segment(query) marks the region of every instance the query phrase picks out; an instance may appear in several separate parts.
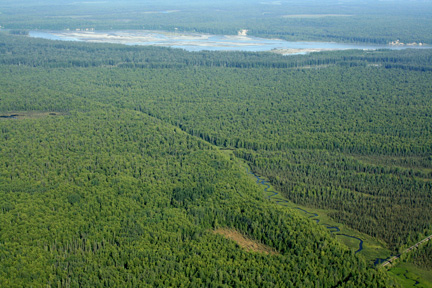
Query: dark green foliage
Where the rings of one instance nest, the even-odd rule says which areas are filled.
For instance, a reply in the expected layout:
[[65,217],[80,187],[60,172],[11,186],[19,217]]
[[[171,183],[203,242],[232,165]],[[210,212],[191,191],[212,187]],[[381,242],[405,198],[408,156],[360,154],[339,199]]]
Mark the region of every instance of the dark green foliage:
[[[431,173],[407,168],[368,164],[358,160],[359,157],[321,150],[313,151],[292,149],[284,152],[257,151],[248,153],[243,150],[238,151],[237,155],[250,160],[254,165],[256,170],[263,175],[269,175],[269,179],[279,191],[284,192],[287,198],[299,204],[334,210],[330,215],[339,222],[347,224],[355,229],[384,240],[397,250],[400,246],[419,238],[429,229],[431,220],[430,207],[431,178]],[[422,157],[428,167],[425,171],[430,171],[430,163],[426,157]],[[416,159],[410,157],[406,159]]]
[[408,261],[412,262],[417,266],[422,269],[431,271],[432,269],[432,241],[428,241],[426,244],[422,245],[418,248],[416,249],[405,258],[404,261]]
[[12,35],[28,35],[29,33],[29,31],[25,30],[11,30],[8,32]]
[[[401,64],[419,67],[429,65],[430,52],[425,51],[328,53],[291,58],[264,53],[187,53],[180,50],[53,42],[1,35],[0,112],[26,115],[30,111],[48,111],[46,117],[34,118],[27,116],[0,119],[0,286],[11,287],[36,286],[157,286],[334,287],[388,287],[394,285],[382,272],[368,267],[363,259],[339,244],[327,230],[283,207],[278,207],[263,199],[262,191],[238,164],[235,155],[245,159],[295,201],[314,206],[332,208],[353,227],[356,214],[372,196],[383,200],[370,208],[377,210],[375,222],[382,223],[383,208],[393,216],[398,210],[381,203],[405,205],[404,214],[417,219],[402,233],[395,223],[389,221],[391,237],[413,238],[429,229],[430,210],[419,219],[418,208],[430,205],[431,153],[430,72],[368,66],[370,62],[382,64],[392,57]],[[228,240],[210,231],[217,227],[233,228],[277,250],[280,255],[263,255],[244,251]],[[236,57],[241,65],[214,68],[212,63],[234,63]],[[280,61],[288,66],[268,67],[264,63]],[[233,149],[233,153],[221,151],[212,144]],[[128,69],[120,63],[131,56]],[[361,223],[359,230],[376,227]],[[388,237],[379,229],[377,237]],[[367,223],[374,215],[365,215]]]
[[[2,102],[4,110],[40,110],[67,111],[72,107],[88,110],[90,101],[97,100],[117,107],[138,110],[177,126],[192,135],[219,146],[237,148],[236,155],[249,161],[255,171],[267,177],[289,199],[300,204],[335,210],[332,214],[333,218],[369,235],[380,238],[397,250],[399,246],[419,238],[430,229],[431,214],[430,203],[432,164],[430,156],[432,152],[431,76],[431,72],[422,69],[431,67],[431,50],[377,51],[373,52],[353,51],[314,54],[297,57],[286,57],[265,53],[189,53],[179,50],[108,45],[94,45],[15,38],[21,45],[16,46],[4,35],[5,58],[11,63],[28,66],[52,67],[51,63],[65,67],[71,66],[57,61],[78,58],[84,63],[97,63],[94,68],[48,69],[39,70],[31,84],[12,85],[12,78],[25,84],[32,68],[8,68],[2,84],[6,87]],[[201,182],[200,187],[179,187],[175,190],[172,204],[182,206],[196,199],[195,189],[208,190]],[[130,58],[131,68],[119,68],[126,57]],[[228,63],[243,63],[235,66],[244,67],[227,69]],[[279,63],[279,68],[268,67],[262,63]],[[31,87],[42,93],[26,93]],[[51,101],[60,96],[68,101]],[[165,59],[169,59],[170,65],[163,64]],[[137,69],[137,63],[147,63]],[[107,59],[113,63],[105,67]],[[95,179],[92,184],[97,185],[99,180]],[[395,64],[400,68],[386,66]]]
[[[333,285],[351,274],[366,286],[372,284],[384,286],[384,278],[377,272],[366,268],[364,261],[353,256],[351,252],[342,247],[323,229],[319,229],[305,219],[261,201],[259,188],[230,159],[207,144],[145,115],[126,109],[114,109],[94,104],[88,112],[71,111],[70,115],[50,118],[11,120],[2,121],[2,149],[0,198],[2,205],[2,229],[0,235],[2,267],[0,274],[0,284],[7,287],[51,285],[71,286],[164,286],[225,285],[231,287],[236,285],[252,287],[282,285]],[[229,241],[209,232],[215,222],[225,227],[233,227],[280,251],[280,256],[268,256],[245,252]],[[187,209],[170,203],[187,203]]]
[[70,194],[72,195],[68,195],[67,200],[68,198],[68,202],[72,205],[77,204],[80,202],[80,198],[82,198],[77,194]]

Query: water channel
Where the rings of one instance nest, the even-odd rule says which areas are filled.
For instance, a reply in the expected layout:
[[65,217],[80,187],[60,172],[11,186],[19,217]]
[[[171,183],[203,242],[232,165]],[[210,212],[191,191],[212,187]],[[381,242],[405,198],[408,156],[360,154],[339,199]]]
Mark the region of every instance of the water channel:
[[[256,184],[260,184],[265,186],[264,191],[272,194],[266,197],[269,199],[275,200],[276,203],[283,206],[288,206],[289,201],[284,199],[278,198],[273,198],[279,194],[280,193],[278,193],[274,191],[267,191],[270,187],[269,182],[262,178],[261,178],[254,173],[248,169],[247,168],[247,172],[252,175],[257,179]],[[340,232],[340,228],[337,226],[332,226],[328,224],[320,224],[326,227],[332,233],[337,233],[334,235],[341,236],[352,238],[358,240],[359,244],[358,249],[354,252],[356,253],[361,252],[363,249],[363,240],[357,237],[351,235],[343,234],[336,232]],[[316,219],[319,215],[315,213],[302,209],[298,207],[294,208],[297,209],[309,215],[311,215],[307,217],[315,221],[316,221],[317,225],[320,221],[320,219]]]

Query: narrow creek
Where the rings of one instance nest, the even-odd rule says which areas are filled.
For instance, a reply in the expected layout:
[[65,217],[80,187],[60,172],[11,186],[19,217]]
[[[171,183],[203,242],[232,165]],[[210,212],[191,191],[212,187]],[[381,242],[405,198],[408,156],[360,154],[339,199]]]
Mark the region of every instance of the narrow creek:
[[[280,193],[273,191],[267,191],[270,187],[269,182],[262,178],[261,178],[247,168],[247,173],[251,174],[257,179],[256,183],[265,186],[264,191],[272,194],[266,197],[269,199],[273,199],[277,204],[287,207],[289,202],[290,201],[280,198],[276,198]],[[333,226],[328,224],[320,224],[326,227],[332,233],[336,233],[334,235],[347,237],[355,239],[359,241],[358,248],[355,253],[361,252],[363,249],[363,240],[357,237],[350,235],[339,233],[341,229],[337,226]],[[320,216],[317,214],[298,207],[295,208],[309,215],[308,218],[314,220],[318,225],[321,220],[316,217]]]

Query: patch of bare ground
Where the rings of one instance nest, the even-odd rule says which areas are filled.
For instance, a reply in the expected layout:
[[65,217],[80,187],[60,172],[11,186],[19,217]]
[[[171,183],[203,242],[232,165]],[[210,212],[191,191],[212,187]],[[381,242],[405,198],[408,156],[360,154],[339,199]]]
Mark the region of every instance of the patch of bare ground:
[[337,49],[331,49],[319,48],[315,48],[307,49],[309,48],[305,48],[303,49],[274,49],[269,52],[272,52],[278,54],[286,55],[299,54],[303,54],[317,52],[330,51],[339,50]]
[[0,119],[34,119],[46,117],[52,117],[57,116],[64,115],[67,113],[61,112],[50,112],[30,111],[20,111],[16,112],[0,112]]
[[229,239],[235,242],[241,247],[246,250],[249,251],[267,254],[273,255],[277,255],[279,253],[273,249],[273,248],[258,242],[258,241],[245,237],[244,235],[237,231],[233,229],[223,228],[219,228],[215,230],[214,229],[213,233],[221,235],[228,239]]

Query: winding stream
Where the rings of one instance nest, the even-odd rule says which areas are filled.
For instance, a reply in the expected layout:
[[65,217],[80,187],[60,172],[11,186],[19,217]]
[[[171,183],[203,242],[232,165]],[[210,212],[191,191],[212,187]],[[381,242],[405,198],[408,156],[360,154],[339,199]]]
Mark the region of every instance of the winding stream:
[[[280,194],[274,191],[267,191],[270,187],[269,182],[264,179],[261,178],[247,168],[247,173],[252,175],[257,179],[256,183],[265,186],[264,191],[270,193],[274,193],[266,197],[269,199],[275,200],[276,203],[283,206],[287,207],[289,202],[289,201],[284,199],[278,198],[274,198],[274,197],[279,195]],[[359,247],[357,251],[354,252],[356,253],[361,252],[363,249],[363,240],[357,237],[345,234],[338,233],[337,232],[340,232],[340,228],[337,226],[332,226],[328,224],[319,224],[325,226],[332,233],[337,233],[337,234],[334,235],[347,237],[355,239],[359,241]],[[318,224],[321,220],[316,218],[320,215],[315,213],[311,212],[308,211],[298,207],[294,208],[297,209],[305,213],[311,215],[307,218],[314,220]]]
[[16,114],[12,114],[14,115],[10,115],[4,116],[5,115],[0,116],[0,118],[9,119],[18,119],[16,118],[20,115]]
[[407,276],[409,272],[408,269],[407,271],[406,269],[404,274],[401,273],[396,275],[400,275],[398,276],[402,275],[406,280],[410,280],[416,282],[413,285],[413,287],[417,286],[421,283],[420,282],[414,279],[410,278]]

